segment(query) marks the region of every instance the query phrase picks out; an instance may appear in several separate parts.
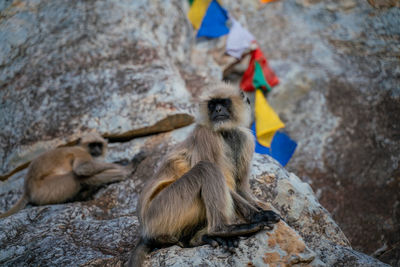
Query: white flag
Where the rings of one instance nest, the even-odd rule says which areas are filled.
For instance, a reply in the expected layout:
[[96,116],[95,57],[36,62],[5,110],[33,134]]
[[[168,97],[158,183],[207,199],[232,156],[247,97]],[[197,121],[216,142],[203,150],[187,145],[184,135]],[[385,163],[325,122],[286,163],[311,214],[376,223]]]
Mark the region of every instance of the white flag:
[[243,53],[251,44],[255,39],[253,35],[248,31],[244,28],[243,28],[239,22],[235,20],[231,17],[232,22],[232,26],[228,35],[226,45],[226,52],[230,55],[236,58],[240,59]]

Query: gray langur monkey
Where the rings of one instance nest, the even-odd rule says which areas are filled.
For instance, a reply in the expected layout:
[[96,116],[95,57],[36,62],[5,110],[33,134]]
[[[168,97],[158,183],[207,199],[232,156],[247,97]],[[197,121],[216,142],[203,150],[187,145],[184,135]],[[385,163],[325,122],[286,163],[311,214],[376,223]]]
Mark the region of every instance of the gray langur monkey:
[[60,147],[46,152],[37,157],[30,163],[27,174],[25,178],[23,195],[17,203],[8,211],[0,215],[0,218],[4,218],[13,214],[24,208],[29,203],[40,205],[61,203],[71,199],[80,191],[83,185],[99,185],[122,180],[126,178],[129,173],[128,169],[116,164],[100,161],[105,155],[107,148],[107,141],[97,133],[93,132],[86,135],[79,139],[77,145],[70,147]]
[[177,244],[183,247],[189,247],[207,244],[216,247],[220,245],[229,250],[238,245],[239,236],[252,234],[267,227],[271,227],[280,220],[280,216],[272,211],[262,209],[250,193],[249,176],[251,162],[254,151],[254,138],[248,128],[251,118],[249,101],[240,91],[225,83],[220,83],[208,88],[209,94],[202,97],[200,105],[200,116],[195,128],[189,137],[168,154],[153,178],[145,185],[139,200],[139,219],[141,226],[141,234],[140,239],[129,259],[128,266],[141,266],[146,256],[152,249]]

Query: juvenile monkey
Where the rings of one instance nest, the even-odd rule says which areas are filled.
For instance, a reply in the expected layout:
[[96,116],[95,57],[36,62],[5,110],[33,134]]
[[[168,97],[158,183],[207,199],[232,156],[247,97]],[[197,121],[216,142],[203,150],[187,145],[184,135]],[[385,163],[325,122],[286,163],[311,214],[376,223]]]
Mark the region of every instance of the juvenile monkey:
[[254,147],[253,136],[246,127],[250,124],[250,107],[248,99],[241,93],[228,84],[221,83],[209,88],[210,94],[204,96],[200,104],[200,117],[196,126],[192,133],[168,155],[154,176],[147,184],[142,191],[139,202],[139,220],[141,224],[141,237],[128,263],[129,266],[141,266],[146,254],[154,248],[176,244],[186,247],[209,244],[215,247],[219,245],[231,249],[237,245],[237,238],[242,235],[252,234],[279,221],[281,217],[272,211],[262,210],[250,193],[249,180],[249,173]]
[[0,215],[0,218],[4,218],[13,214],[24,208],[29,203],[40,205],[62,203],[74,197],[81,189],[83,185],[98,185],[121,180],[127,177],[129,171],[121,166],[111,163],[107,163],[100,161],[106,153],[107,143],[98,133],[89,133],[81,138],[76,146],[68,147],[60,147],[46,152],[39,156],[30,163],[24,185],[24,193],[20,200],[8,211]]

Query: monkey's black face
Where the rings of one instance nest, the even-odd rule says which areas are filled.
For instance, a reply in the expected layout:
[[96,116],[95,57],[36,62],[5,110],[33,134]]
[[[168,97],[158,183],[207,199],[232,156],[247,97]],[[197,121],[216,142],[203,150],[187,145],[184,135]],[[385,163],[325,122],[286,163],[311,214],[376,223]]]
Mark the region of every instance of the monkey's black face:
[[208,111],[209,117],[212,122],[222,122],[230,119],[231,117],[232,112],[231,111],[232,107],[232,103],[231,99],[211,99],[208,103]]
[[88,148],[89,146],[89,152],[93,157],[97,157],[102,155],[103,153],[103,143],[99,142],[92,142],[94,143],[89,143]]

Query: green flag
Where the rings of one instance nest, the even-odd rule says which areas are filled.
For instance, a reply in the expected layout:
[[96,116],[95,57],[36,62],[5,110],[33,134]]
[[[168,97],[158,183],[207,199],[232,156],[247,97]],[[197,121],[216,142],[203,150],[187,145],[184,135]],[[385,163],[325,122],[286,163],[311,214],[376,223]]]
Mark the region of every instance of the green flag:
[[253,79],[253,84],[254,88],[261,88],[268,91],[271,91],[271,87],[270,86],[267,82],[264,75],[262,68],[259,63],[260,62],[255,61],[255,69]]

